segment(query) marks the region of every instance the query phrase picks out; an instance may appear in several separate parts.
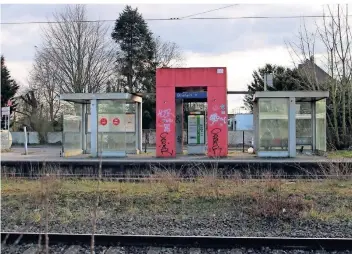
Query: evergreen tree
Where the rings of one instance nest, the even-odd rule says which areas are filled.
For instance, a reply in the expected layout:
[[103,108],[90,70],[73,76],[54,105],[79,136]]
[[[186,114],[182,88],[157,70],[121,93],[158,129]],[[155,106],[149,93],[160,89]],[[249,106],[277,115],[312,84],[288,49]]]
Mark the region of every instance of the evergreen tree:
[[16,82],[12,79],[10,73],[5,64],[5,60],[3,56],[1,56],[1,107],[3,107],[7,106],[8,101],[13,98],[17,91],[19,87]]
[[[1,107],[5,107],[8,105],[8,101],[13,98],[17,91],[19,87],[16,82],[12,79],[10,73],[5,64],[5,60],[3,56],[1,56]],[[1,116],[1,129],[8,129],[5,125],[5,117],[7,116]],[[10,113],[15,109],[16,105],[14,102],[10,108]]]
[[249,94],[246,95],[244,101],[246,107],[252,111],[253,109],[253,96],[256,91],[264,91],[264,73],[274,73],[273,87],[267,87],[267,91],[297,91],[302,89],[304,83],[304,79],[300,75],[296,68],[292,70],[281,66],[270,65],[272,64],[266,64],[265,66],[253,72],[252,77],[253,75],[253,81],[248,86]]
[[[147,92],[151,93],[155,92],[155,80],[157,63],[156,62],[156,42],[151,31],[149,29],[147,24],[137,9],[133,9],[131,6],[127,5],[116,21],[115,26],[111,35],[114,40],[119,46],[119,50],[117,58],[117,70],[119,73],[119,78],[118,82],[120,91],[132,93],[143,93]],[[143,98],[143,128],[146,129],[153,128],[152,123],[155,122],[155,99],[154,99],[147,96]]]
[[149,29],[147,24],[140,13],[139,13],[137,8],[134,10],[131,6],[127,5],[116,21],[114,29],[111,36],[119,46],[119,51],[117,59],[117,68],[121,77],[120,83],[123,87],[125,92],[137,93],[138,92],[155,92],[155,69],[156,65],[155,61],[156,45],[152,33]]

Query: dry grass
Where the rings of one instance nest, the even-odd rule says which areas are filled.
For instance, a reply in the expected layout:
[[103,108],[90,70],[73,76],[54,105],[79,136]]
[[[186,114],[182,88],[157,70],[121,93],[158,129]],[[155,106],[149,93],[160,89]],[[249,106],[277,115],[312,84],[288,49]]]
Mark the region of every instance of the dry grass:
[[[131,182],[101,182],[99,190],[102,206],[106,208],[110,206],[127,213],[132,214],[144,213],[146,211],[152,211],[156,213],[167,212],[173,207],[181,213],[204,212],[209,212],[213,209],[222,210],[232,205],[243,206],[244,211],[254,216],[265,217],[293,218],[304,217],[325,220],[352,218],[352,180],[319,180],[307,181],[301,180],[293,181],[277,179],[269,174],[263,176],[263,179],[242,179],[238,177],[230,179],[219,179],[216,174],[209,174],[201,176],[192,182],[181,181],[176,172],[168,171],[158,174],[159,181]],[[45,191],[56,190],[49,195],[58,214],[57,218],[64,223],[69,223],[70,220],[79,220],[84,219],[84,214],[65,208],[80,200],[91,200],[97,195],[96,180],[61,180],[60,182],[50,181],[51,187]],[[2,197],[8,197],[3,205],[13,207],[19,206],[16,200],[20,203],[26,200],[41,200],[37,197],[43,196],[41,182],[28,180],[4,179],[2,183]],[[23,209],[22,214],[33,221],[40,221],[41,209],[27,214]]]
[[[101,182],[100,191],[110,193],[119,193],[123,196],[132,196],[139,197],[147,195],[156,195],[169,196],[171,192],[180,192],[184,198],[204,196],[215,196],[216,192],[221,197],[229,197],[235,195],[248,195],[254,192],[262,191],[271,192],[279,191],[284,194],[300,194],[323,195],[332,194],[337,195],[352,196],[352,180],[314,180],[310,181],[302,180],[294,180],[296,181],[277,179],[266,180],[256,179],[219,179],[211,176],[200,178],[193,182],[189,182],[181,181],[177,178],[174,183],[168,175],[165,181],[159,180],[151,184],[147,181],[135,183],[136,182],[123,182],[105,181]],[[33,196],[40,193],[40,181],[30,180],[3,179],[1,184],[2,186],[2,195],[18,196],[27,194]],[[55,191],[62,193],[91,193],[96,191],[96,181],[92,180],[61,180]],[[218,189],[216,191],[210,189]],[[199,192],[200,189],[204,191]]]
[[328,154],[328,158],[335,158],[333,159],[340,158],[352,158],[352,149],[351,151],[345,150],[339,150],[337,151],[329,152]]
[[161,179],[161,183],[164,185],[168,192],[178,192],[180,187],[180,176],[178,172],[174,170],[170,170],[166,169],[168,170],[158,170],[155,175],[155,178],[160,179]]

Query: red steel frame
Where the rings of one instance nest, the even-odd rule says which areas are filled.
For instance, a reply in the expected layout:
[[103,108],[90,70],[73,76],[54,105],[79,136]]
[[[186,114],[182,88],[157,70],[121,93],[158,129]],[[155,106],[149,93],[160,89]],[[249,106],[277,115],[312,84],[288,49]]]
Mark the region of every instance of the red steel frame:
[[207,153],[208,157],[225,157],[228,153],[228,138],[227,105],[227,71],[225,67],[213,67],[209,68],[161,68],[156,70],[156,157],[176,157],[175,120],[175,92],[176,88],[207,87],[207,101],[208,105],[207,118]]

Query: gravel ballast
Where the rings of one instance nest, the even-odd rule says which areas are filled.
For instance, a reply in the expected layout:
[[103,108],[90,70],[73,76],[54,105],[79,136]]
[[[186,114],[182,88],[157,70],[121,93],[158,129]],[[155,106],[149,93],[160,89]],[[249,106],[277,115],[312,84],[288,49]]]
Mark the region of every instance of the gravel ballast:
[[[151,247],[119,247],[99,246],[95,246],[95,254],[164,254],[172,254],[176,253],[181,254],[247,254],[257,254],[261,253],[268,254],[270,253],[275,254],[326,254],[330,253],[339,254],[348,254],[352,253],[352,251],[336,251],[314,250],[297,250],[299,249],[288,250],[272,249],[264,247],[260,249],[212,249],[190,248],[173,248]],[[58,245],[54,245],[49,247],[51,253],[57,254],[62,253],[66,254],[71,253],[90,254],[90,246],[72,246]],[[11,246],[2,246],[2,253],[15,254],[20,254],[24,253],[29,250],[36,250],[37,245],[33,244],[23,244],[25,245]]]

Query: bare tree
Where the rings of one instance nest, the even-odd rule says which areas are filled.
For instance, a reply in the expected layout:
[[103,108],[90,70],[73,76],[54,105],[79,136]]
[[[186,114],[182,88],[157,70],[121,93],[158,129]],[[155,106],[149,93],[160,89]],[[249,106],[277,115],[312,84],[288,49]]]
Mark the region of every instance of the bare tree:
[[22,119],[23,125],[27,126],[29,130],[38,132],[40,141],[41,143],[46,141],[47,136],[46,135],[48,128],[49,123],[48,119],[45,115],[45,110],[44,106],[41,102],[40,94],[36,91],[28,87],[21,96],[16,97],[17,106],[15,112],[20,114]]
[[[330,94],[328,109],[328,126],[333,133],[333,137],[331,139],[335,141],[335,146],[344,147],[351,145],[352,139],[348,139],[352,125],[352,65],[351,42],[351,32],[348,11],[348,4],[344,7],[337,5],[335,9],[327,6],[328,15],[324,9],[323,11],[324,15],[322,24],[316,23],[316,31],[310,34],[304,23],[299,33],[299,43],[291,42],[287,43],[292,57],[296,59],[295,63],[309,62],[312,67],[303,69],[303,74],[307,79],[306,88],[312,90],[328,90]],[[314,60],[316,54],[315,49],[321,46],[325,51],[325,62],[324,66],[327,73],[331,77],[323,81],[317,79],[317,72]]]
[[36,92],[38,96],[42,101],[42,105],[44,105],[45,110],[48,114],[47,118],[52,125],[57,119],[60,111],[60,106],[61,104],[59,99],[60,89],[59,84],[60,82],[57,78],[56,72],[57,70],[57,66],[53,60],[47,55],[45,50],[37,52],[34,62],[33,68],[30,79],[30,87]]
[[155,38],[156,49],[155,56],[155,60],[157,64],[157,67],[177,67],[181,66],[184,62],[184,57],[183,59],[182,53],[178,45],[175,43],[167,41],[163,42],[160,38],[159,36]]
[[110,41],[107,36],[108,28],[100,22],[87,22],[86,9],[84,5],[76,5],[72,6],[68,5],[62,13],[54,13],[55,23],[50,23],[43,30],[43,50],[45,54],[56,67],[53,79],[57,82],[63,93],[92,93],[101,92],[113,70],[114,62],[114,52]]

